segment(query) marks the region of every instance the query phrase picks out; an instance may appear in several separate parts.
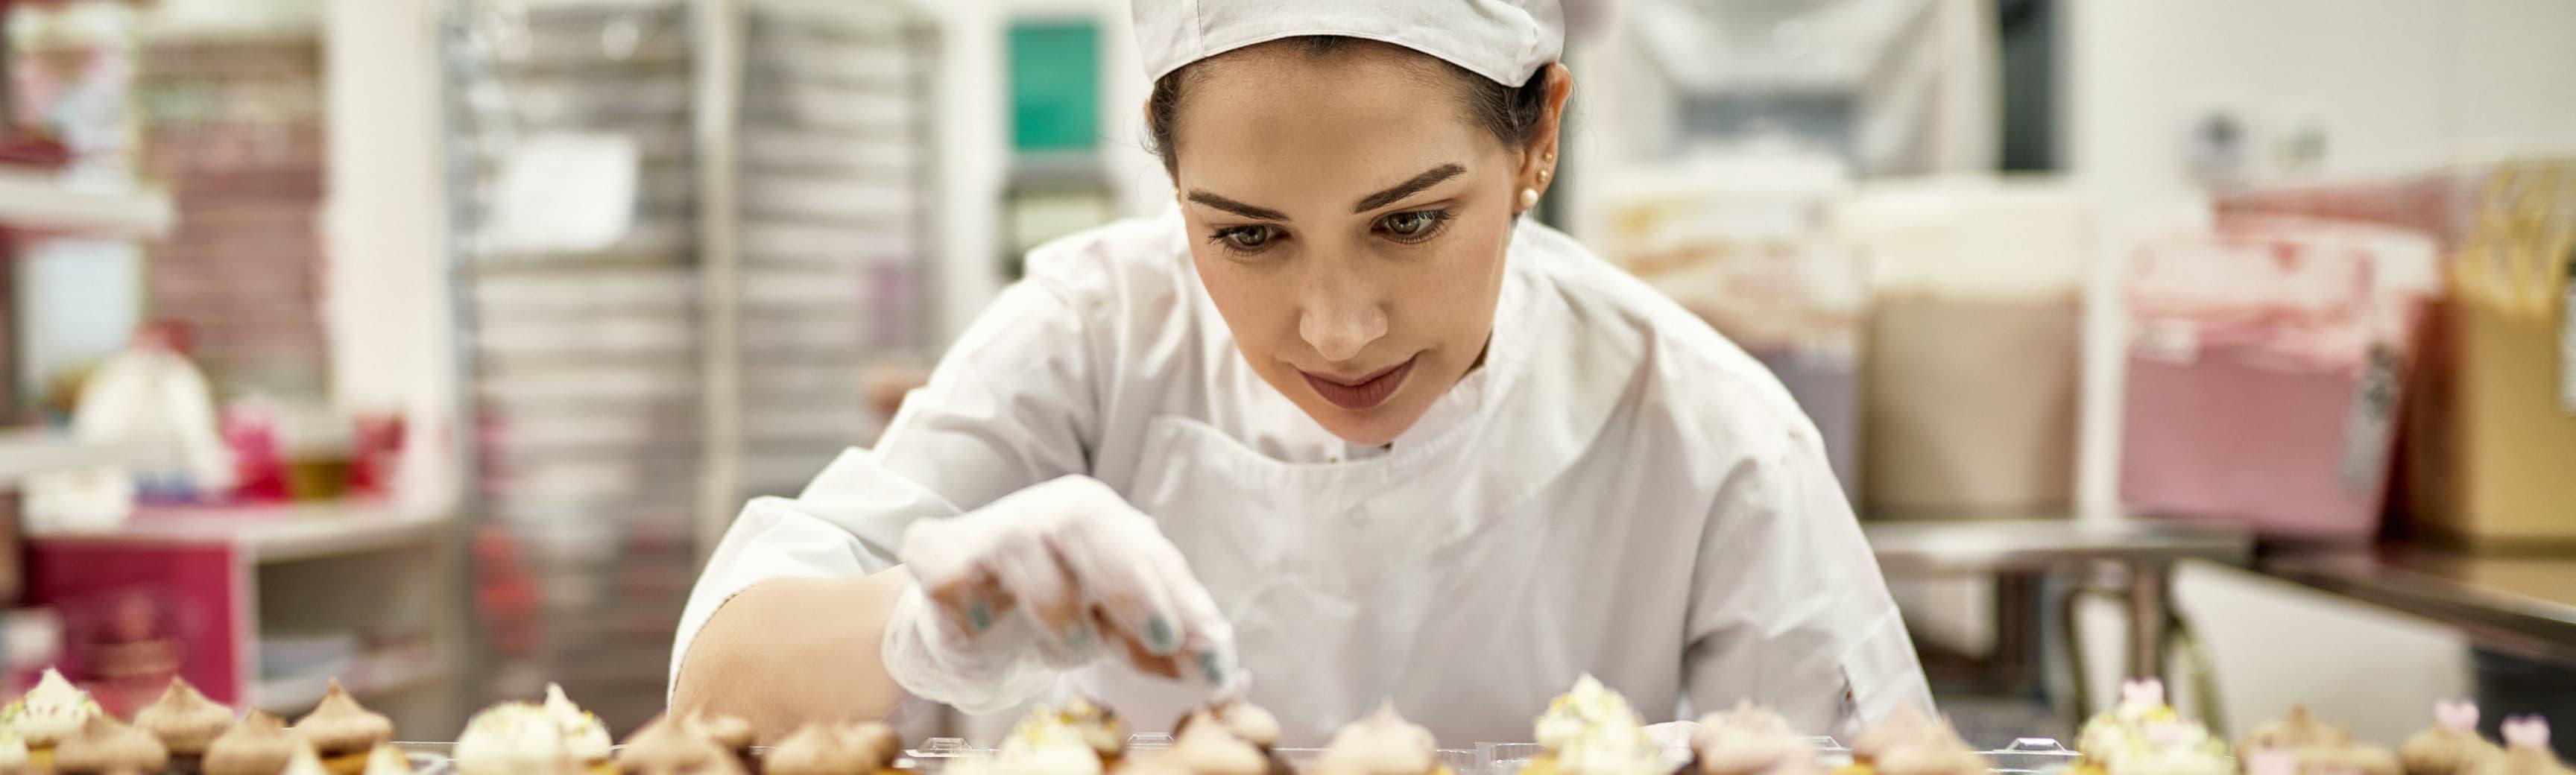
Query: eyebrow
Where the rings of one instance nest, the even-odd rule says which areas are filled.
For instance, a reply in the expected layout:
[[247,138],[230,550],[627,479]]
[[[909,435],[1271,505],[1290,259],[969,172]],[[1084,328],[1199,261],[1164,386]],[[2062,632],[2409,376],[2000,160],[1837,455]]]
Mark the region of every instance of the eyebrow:
[[1272,221],[1289,221],[1288,217],[1282,212],[1239,202],[1205,191],[1194,190],[1187,196],[1189,200],[1230,212],[1249,218]]
[[1353,214],[1363,213],[1398,201],[1439,183],[1463,174],[1465,170],[1462,166],[1452,163],[1434,167],[1402,183],[1363,198],[1354,208]]

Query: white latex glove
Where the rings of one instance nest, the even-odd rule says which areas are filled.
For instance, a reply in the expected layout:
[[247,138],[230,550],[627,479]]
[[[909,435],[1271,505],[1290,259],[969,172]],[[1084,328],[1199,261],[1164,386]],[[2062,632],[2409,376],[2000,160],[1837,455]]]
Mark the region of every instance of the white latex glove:
[[916,583],[897,604],[887,625],[883,657],[890,676],[909,693],[975,714],[999,711],[1048,689],[1061,672],[1090,662],[1113,650],[1146,672],[1232,694],[1248,679],[1237,667],[1232,630],[1175,548],[1145,516],[1096,479],[1069,475],[1021,490],[959,517],[918,521],[906,532],[901,554]]

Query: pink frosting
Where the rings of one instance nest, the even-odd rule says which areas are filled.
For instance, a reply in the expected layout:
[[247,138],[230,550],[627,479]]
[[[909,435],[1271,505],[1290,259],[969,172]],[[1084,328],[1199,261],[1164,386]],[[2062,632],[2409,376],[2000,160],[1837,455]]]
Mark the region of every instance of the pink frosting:
[[2464,699],[2438,702],[2435,708],[2435,716],[2437,725],[2445,729],[2461,732],[2471,732],[2475,730],[2480,716],[2479,711],[2474,702]]
[[2549,747],[2550,733],[2546,720],[2539,716],[2527,715],[2508,718],[2502,726],[2503,736],[2509,747],[2542,749]]

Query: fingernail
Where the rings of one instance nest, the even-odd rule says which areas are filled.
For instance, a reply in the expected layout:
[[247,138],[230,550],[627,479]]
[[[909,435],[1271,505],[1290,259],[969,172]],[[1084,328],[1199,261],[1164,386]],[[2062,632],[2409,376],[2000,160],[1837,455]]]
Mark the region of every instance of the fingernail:
[[1151,646],[1156,649],[1167,650],[1174,648],[1177,644],[1173,629],[1167,620],[1161,616],[1155,616],[1149,622],[1147,635]]
[[1225,672],[1222,661],[1218,652],[1212,650],[1200,653],[1199,661],[1207,681],[1210,685],[1223,686],[1225,682]]
[[990,628],[992,624],[993,616],[989,604],[984,601],[978,600],[969,605],[966,612],[970,623],[976,632],[982,632]]
[[1066,639],[1067,645],[1077,652],[1089,652],[1095,640],[1095,632],[1093,627],[1088,621],[1076,625],[1068,634]]

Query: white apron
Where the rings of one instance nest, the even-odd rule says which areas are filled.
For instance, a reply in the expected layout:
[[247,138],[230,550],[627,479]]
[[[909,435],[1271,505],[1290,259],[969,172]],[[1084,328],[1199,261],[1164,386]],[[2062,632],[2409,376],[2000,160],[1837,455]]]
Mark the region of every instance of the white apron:
[[[1156,520],[1235,627],[1242,665],[1253,673],[1252,698],[1278,715],[1288,744],[1316,744],[1388,699],[1451,746],[1524,739],[1548,699],[1590,671],[1660,722],[1682,707],[1718,708],[1750,696],[1820,734],[1841,734],[1901,703],[1930,705],[1910,644],[1810,425],[1770,374],[1698,320],[1543,226],[1517,229],[1486,363],[1461,381],[1387,450],[1355,450],[1328,435],[1248,369],[1190,271],[1177,216],[1107,226],[1041,249],[1030,261],[1031,279],[1005,293],[906,405],[876,449],[843,456],[799,498],[754,501],[717,551],[684,616],[674,667],[694,632],[727,596],[765,577],[881,570],[910,519],[945,516],[1066,472],[1099,477]],[[1098,696],[1141,729],[1163,729],[1198,697],[1118,664],[1106,663],[1070,675],[1065,688]]]

